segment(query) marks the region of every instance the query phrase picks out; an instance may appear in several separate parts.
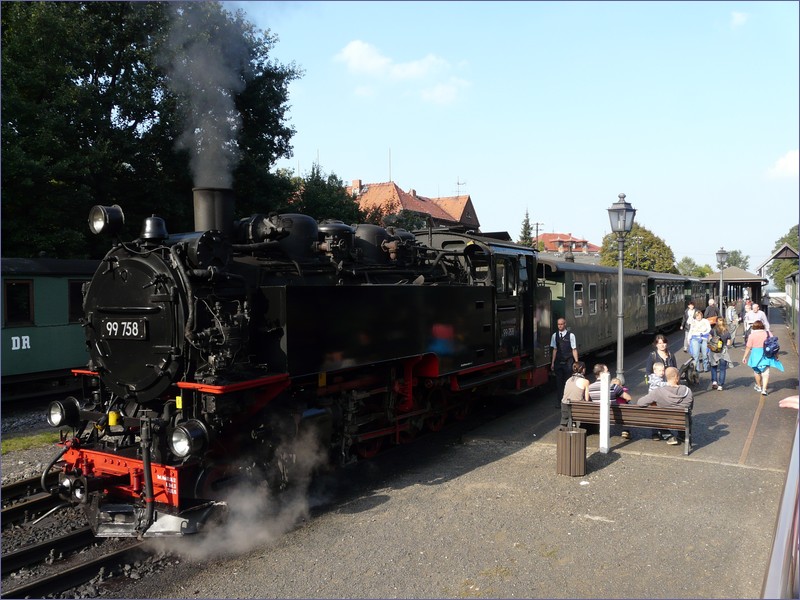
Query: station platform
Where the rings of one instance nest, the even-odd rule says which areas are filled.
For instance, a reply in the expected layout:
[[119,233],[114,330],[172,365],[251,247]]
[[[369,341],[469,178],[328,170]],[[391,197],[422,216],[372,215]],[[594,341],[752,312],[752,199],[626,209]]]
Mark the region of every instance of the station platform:
[[[550,511],[554,520],[569,513],[571,526],[563,532],[524,523],[530,537],[541,533],[552,537],[547,545],[558,549],[564,565],[574,565],[573,576],[564,579],[564,591],[548,597],[666,598],[759,597],[775,530],[775,523],[798,421],[798,410],[778,407],[779,400],[798,393],[798,357],[795,339],[784,324],[783,309],[771,308],[769,314],[772,332],[780,337],[782,373],[772,368],[768,397],[755,392],[753,370],[740,362],[745,351],[741,335],[731,353],[735,365],[728,370],[724,391],[712,390],[710,373],[700,373],[700,382],[694,389],[692,448],[687,457],[682,446],[651,440],[652,429],[631,429],[631,440],[620,437],[621,429],[612,425],[608,453],[598,450],[599,434],[588,434],[586,472],[582,478],[556,474],[556,436],[560,418],[554,393],[463,436],[468,444],[509,444],[523,448],[533,470],[548,474]],[[635,401],[647,392],[643,369],[652,346],[641,346],[625,358],[626,385]],[[682,351],[683,331],[668,335],[669,345],[679,365],[690,356]],[[600,360],[587,359],[587,371]],[[538,494],[532,493],[530,501],[536,502]]]

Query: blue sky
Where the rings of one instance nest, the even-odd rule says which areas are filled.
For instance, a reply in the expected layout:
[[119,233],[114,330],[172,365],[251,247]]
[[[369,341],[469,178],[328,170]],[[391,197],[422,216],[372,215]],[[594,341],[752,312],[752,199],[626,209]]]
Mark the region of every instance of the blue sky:
[[273,56],[283,64],[294,62],[305,74],[290,86],[288,117],[295,128],[294,156],[278,164],[305,176],[315,162],[347,183],[356,178],[368,183],[392,181],[428,197],[470,194],[484,231],[506,230],[517,239],[526,210],[542,231],[571,233],[598,245],[610,230],[607,209],[622,191],[637,211],[636,221],[668,242],[678,261],[685,256],[713,267],[719,246],[749,254],[751,271],[770,256],[774,242],[800,220],[798,177],[800,56],[798,2],[228,2],[228,8],[242,8],[254,24],[279,36]]

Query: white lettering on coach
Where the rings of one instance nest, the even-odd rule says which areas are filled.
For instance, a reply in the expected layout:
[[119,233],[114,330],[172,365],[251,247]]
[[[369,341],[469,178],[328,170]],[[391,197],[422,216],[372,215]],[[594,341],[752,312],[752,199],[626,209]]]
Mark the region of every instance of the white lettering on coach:
[[24,350],[31,349],[30,340],[29,336],[11,336],[11,351]]

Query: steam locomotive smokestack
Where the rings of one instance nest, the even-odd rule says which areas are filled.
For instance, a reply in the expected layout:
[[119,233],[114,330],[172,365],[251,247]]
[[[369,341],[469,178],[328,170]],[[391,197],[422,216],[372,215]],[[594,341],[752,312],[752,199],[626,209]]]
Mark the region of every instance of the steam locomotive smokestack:
[[226,237],[231,238],[233,230],[235,202],[235,197],[232,189],[224,188],[193,188],[193,195],[195,231],[220,230]]

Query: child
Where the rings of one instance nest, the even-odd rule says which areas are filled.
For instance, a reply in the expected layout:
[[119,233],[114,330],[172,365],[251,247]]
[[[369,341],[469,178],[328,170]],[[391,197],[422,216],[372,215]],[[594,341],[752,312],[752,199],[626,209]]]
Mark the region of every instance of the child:
[[[665,370],[664,364],[660,362],[655,362],[653,365],[653,373],[649,375],[648,381],[649,383],[648,392],[660,387],[665,386],[667,383],[664,378]],[[652,439],[655,441],[659,441],[665,439],[665,433],[663,430],[657,429],[652,432]]]
[[655,362],[653,365],[653,373],[649,375],[648,381],[649,385],[648,392],[653,390],[659,387],[665,386],[666,382],[664,378],[664,370],[665,372],[664,364],[660,362]]
[[616,402],[619,404],[626,404],[629,402],[621,395],[629,392],[628,388],[623,386],[619,378],[612,378],[609,383],[617,386],[623,391],[616,396]]

